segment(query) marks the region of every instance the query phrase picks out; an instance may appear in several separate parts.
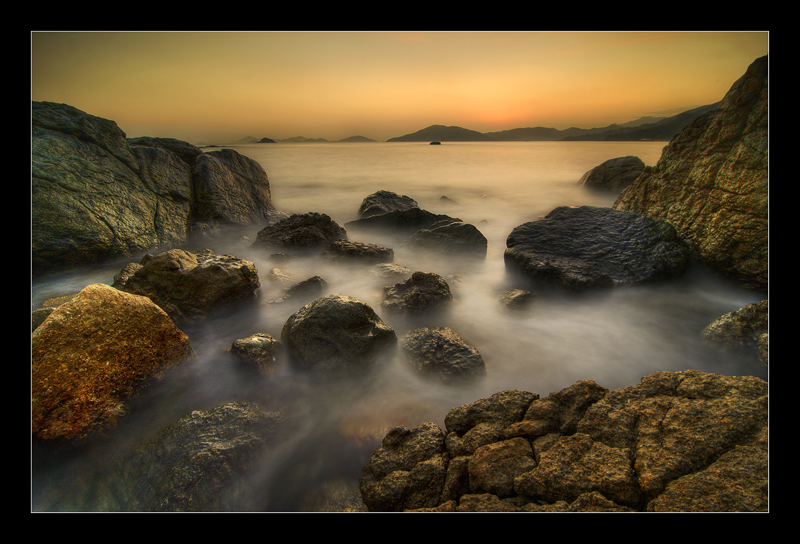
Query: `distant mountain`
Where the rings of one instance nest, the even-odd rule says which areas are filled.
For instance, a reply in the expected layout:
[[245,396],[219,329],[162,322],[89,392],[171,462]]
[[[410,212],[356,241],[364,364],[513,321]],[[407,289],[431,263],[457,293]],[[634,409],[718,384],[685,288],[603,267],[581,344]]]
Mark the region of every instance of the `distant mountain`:
[[321,138],[308,138],[300,136],[289,138],[286,139],[276,140],[277,143],[327,143],[328,140]]
[[275,141],[267,137],[265,137],[260,140],[256,141],[252,142],[254,143],[276,143]]
[[456,141],[493,141],[494,139],[489,136],[476,131],[455,126],[432,125],[414,133],[399,137],[388,139],[387,142],[405,142]]
[[250,136],[247,136],[233,143],[236,144],[244,144],[256,142],[258,139],[254,137]]
[[361,136],[356,135],[358,136],[353,136],[337,141],[340,142],[348,143],[355,142],[355,143],[362,142],[376,142],[376,140],[371,139]]

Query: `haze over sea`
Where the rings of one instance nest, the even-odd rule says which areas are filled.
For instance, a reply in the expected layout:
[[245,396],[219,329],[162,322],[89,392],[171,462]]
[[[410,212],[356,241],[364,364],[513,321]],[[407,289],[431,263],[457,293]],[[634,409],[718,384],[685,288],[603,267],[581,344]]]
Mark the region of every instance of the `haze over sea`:
[[[761,299],[696,265],[680,278],[654,285],[578,296],[542,291],[527,312],[508,312],[497,301],[506,289],[523,286],[506,274],[503,259],[506,238],[514,227],[541,217],[560,205],[612,206],[616,195],[583,188],[578,182],[583,173],[611,158],[636,154],[648,165],[655,165],[666,142],[445,142],[437,147],[423,143],[355,143],[251,144],[232,147],[261,164],[269,176],[273,202],[278,211],[326,213],[342,226],[354,219],[363,198],[381,189],[413,197],[423,209],[456,217],[476,226],[489,240],[486,262],[472,263],[412,252],[402,246],[402,238],[365,231],[348,231],[349,239],[392,247],[396,263],[415,271],[435,272],[448,279],[456,301],[449,312],[432,322],[424,318],[409,322],[380,313],[384,281],[366,271],[310,258],[282,263],[271,260],[269,253],[250,246],[259,230],[209,240],[202,246],[255,262],[261,281],[258,304],[186,330],[199,359],[175,370],[133,402],[113,440],[72,454],[54,457],[33,451],[33,510],[105,510],[113,507],[104,483],[121,456],[191,410],[204,410],[230,400],[251,400],[304,413],[303,422],[264,465],[262,473],[264,494],[253,504],[242,505],[241,510],[295,511],[324,509],[316,499],[327,484],[343,483],[356,490],[360,468],[391,427],[433,421],[443,429],[447,410],[506,389],[524,389],[545,396],[586,378],[610,389],[635,384],[651,372],[693,369],[730,375],[755,375],[767,380],[767,372],[753,361],[705,346],[699,336],[704,327],[720,315]],[[270,304],[285,286],[269,282],[266,274],[275,266],[287,272],[298,282],[318,274],[329,283],[329,293],[354,296],[369,304],[400,337],[419,324],[449,326],[483,355],[488,377],[474,385],[454,388],[416,375],[397,356],[386,357],[365,379],[326,384],[283,364],[271,376],[256,376],[225,352],[234,340],[262,331],[279,339],[284,322],[299,307],[293,303]],[[112,284],[114,276],[128,260],[33,282],[32,308],[51,296],[77,290],[92,282]]]

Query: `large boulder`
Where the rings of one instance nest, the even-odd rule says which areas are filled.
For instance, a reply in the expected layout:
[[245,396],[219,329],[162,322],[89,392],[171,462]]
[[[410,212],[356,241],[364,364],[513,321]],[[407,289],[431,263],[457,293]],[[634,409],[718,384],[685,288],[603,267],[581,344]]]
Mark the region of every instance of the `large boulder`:
[[113,286],[123,291],[148,297],[178,322],[189,322],[207,318],[210,312],[228,307],[253,297],[260,284],[256,268],[253,263],[233,256],[215,254],[207,249],[196,254],[180,249],[173,249],[153,256],[147,255],[140,264],[131,263],[115,276]]
[[383,322],[373,309],[355,297],[334,294],[325,296],[307,304],[288,318],[281,332],[281,341],[302,368],[323,377],[359,376],[371,368],[381,356],[396,345],[397,340],[394,330]]
[[112,426],[126,411],[126,402],[151,380],[155,379],[165,370],[191,357],[193,353],[188,337],[178,329],[166,313],[146,297],[124,293],[107,285],[93,284],[82,290],[77,296],[55,308],[43,323],[33,331],[31,339],[31,358],[32,432],[35,437],[45,440],[76,440],[92,435]]
[[768,60],[766,56],[753,62],[742,77],[732,85],[717,109],[698,118],[673,139],[664,149],[661,158],[655,167],[646,169],[639,179],[621,193],[614,205],[616,209],[634,212],[671,223],[698,259],[752,289],[766,291],[768,283],[769,180],[768,175]]
[[411,277],[406,280],[384,288],[384,299],[380,307],[395,315],[406,316],[418,315],[424,313],[433,313],[447,308],[453,299],[449,286],[445,280],[437,274],[417,271],[413,273]]
[[366,197],[362,202],[358,212],[358,217],[363,218],[375,215],[380,215],[392,211],[400,211],[419,207],[417,202],[412,198],[389,191],[381,190]]
[[[126,139],[125,133],[112,121],[91,115],[68,105],[48,102],[32,102],[31,113],[32,137],[32,182],[31,186],[32,272],[36,275],[134,254],[153,249],[174,247],[182,243],[194,232],[214,233],[219,226],[263,223],[274,210],[270,201],[269,180],[259,164],[231,150],[204,155],[200,149],[179,140],[159,138]],[[196,172],[197,161],[202,167]]]
[[138,448],[124,460],[120,467],[116,488],[122,510],[138,512],[200,512],[213,511],[226,512],[250,509],[266,496],[260,471],[262,460],[279,447],[281,434],[286,426],[287,417],[279,412],[269,412],[255,404],[234,402],[218,406],[206,411],[193,411],[160,432],[144,445]]
[[393,210],[381,214],[368,216],[346,223],[344,228],[349,229],[372,230],[394,232],[407,235],[420,229],[427,228],[436,223],[445,220],[451,221],[455,218],[442,214],[435,214],[417,207],[412,207],[407,209]]
[[450,257],[455,256],[461,256],[482,259],[486,257],[488,242],[484,235],[473,225],[457,220],[447,220],[439,221],[425,228],[418,230],[403,242],[404,246],[418,250],[422,250]]
[[596,288],[649,283],[678,276],[684,272],[690,261],[689,251],[678,240],[674,229],[667,222],[655,220],[633,213],[598,207],[558,207],[540,220],[527,223],[514,228],[508,237],[504,259],[508,270],[521,273],[538,284],[558,286],[566,290],[576,292]]
[[644,170],[645,164],[638,156],[626,156],[608,160],[596,167],[586,172],[579,181],[580,184],[591,188],[610,191],[620,191],[634,182]]
[[337,240],[347,240],[346,230],[340,226],[332,219],[328,215],[315,212],[311,212],[303,214],[294,214],[275,223],[268,225],[259,231],[253,246],[268,249],[308,251],[321,251]]

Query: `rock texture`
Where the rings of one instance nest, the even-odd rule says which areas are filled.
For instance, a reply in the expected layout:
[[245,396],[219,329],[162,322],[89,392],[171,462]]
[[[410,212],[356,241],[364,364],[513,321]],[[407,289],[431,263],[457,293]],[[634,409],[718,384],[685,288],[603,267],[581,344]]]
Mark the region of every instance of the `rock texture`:
[[421,327],[408,332],[401,338],[400,345],[402,350],[411,366],[422,375],[436,376],[444,384],[460,384],[485,376],[486,370],[484,361],[477,349],[469,345],[454,331],[447,327]]
[[733,278],[748,288],[766,291],[768,283],[768,116],[768,60],[766,56],[753,62],[742,77],[730,88],[717,109],[702,116],[689,125],[666,146],[656,166],[646,170],[636,182],[621,193],[613,207],[667,221],[675,227],[682,241],[688,245],[699,260]]
[[165,312],[145,297],[124,293],[106,285],[96,284],[85,288],[74,298],[58,306],[32,334],[31,341],[31,415],[33,436],[46,440],[77,440],[102,431],[114,425],[117,419],[126,413],[125,402],[161,372],[194,355],[188,337],[176,327]]
[[507,269],[518,272],[540,284],[553,285],[575,292],[595,288],[648,283],[675,277],[683,273],[690,262],[690,253],[678,240],[674,229],[667,222],[650,219],[637,214],[599,207],[558,207],[542,219],[521,225],[512,230],[507,239],[507,248],[504,256]]
[[725,314],[707,326],[702,333],[704,340],[710,344],[729,350],[757,352],[759,361],[764,367],[768,366],[769,307],[768,299],[760,302],[747,305],[737,310]]
[[451,410],[445,420],[447,434],[430,422],[411,430],[401,426],[391,431],[361,471],[362,498],[370,510],[474,511],[768,511],[768,384],[755,377],[731,377],[689,370],[682,372],[661,372],[645,376],[639,384],[610,391],[587,379],[542,399],[535,393],[511,390]]
[[330,261],[349,263],[371,264],[390,263],[394,261],[394,251],[390,248],[385,247],[375,244],[347,241],[349,240],[336,240],[322,252],[323,257]]
[[272,373],[277,359],[277,354],[281,348],[280,342],[269,334],[265,333],[257,333],[244,338],[238,339],[234,341],[230,348],[230,352],[245,364],[255,369],[261,374],[268,375]]
[[251,298],[260,285],[256,268],[253,263],[233,256],[213,254],[209,249],[196,254],[180,249],[173,249],[154,256],[146,256],[140,264],[131,263],[115,276],[113,285],[119,290],[148,297],[166,312],[177,322],[186,322],[205,319],[210,312],[228,307]]
[[289,317],[282,330],[281,341],[303,368],[320,376],[327,377],[356,376],[363,374],[389,349],[395,347],[397,340],[394,330],[383,322],[377,314],[368,305],[353,297],[338,295],[327,295],[307,304]]
[[404,281],[384,288],[384,300],[381,304],[381,308],[396,315],[407,316],[436,312],[446,308],[453,299],[449,286],[445,280],[436,273],[413,272],[411,277]]
[[386,213],[390,211],[400,211],[419,207],[417,202],[412,198],[389,191],[381,190],[366,197],[359,208],[358,213],[358,218],[363,218]]
[[321,251],[337,240],[347,240],[347,232],[327,215],[313,212],[303,214],[294,214],[262,229],[258,234],[253,246],[274,249],[282,249],[304,251]]
[[611,159],[590,170],[583,175],[579,182],[582,185],[596,189],[611,191],[620,191],[634,182],[645,169],[645,164],[639,157],[633,156],[627,156]]
[[422,250],[450,257],[462,256],[482,259],[486,257],[488,242],[484,235],[473,225],[457,220],[443,220],[415,232],[409,238],[403,242],[404,246],[418,250]]
[[212,233],[221,226],[265,222],[274,209],[271,203],[268,177],[259,164],[229,149],[203,154],[200,149],[175,139],[141,138],[127,140],[124,132],[112,121],[93,116],[68,105],[45,102],[32,102],[32,183],[31,187],[32,273],[37,275],[154,249],[174,247],[184,242],[193,233]]

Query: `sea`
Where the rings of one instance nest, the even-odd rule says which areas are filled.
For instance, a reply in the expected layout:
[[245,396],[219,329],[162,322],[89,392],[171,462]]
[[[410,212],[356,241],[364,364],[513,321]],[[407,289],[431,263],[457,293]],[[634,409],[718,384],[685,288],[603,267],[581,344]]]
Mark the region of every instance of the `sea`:
[[[636,384],[649,373],[693,369],[727,375],[753,375],[768,380],[767,371],[750,356],[732,354],[704,344],[701,331],[721,315],[766,297],[746,290],[695,263],[681,277],[651,285],[619,288],[575,296],[555,291],[540,292],[525,311],[510,311],[498,302],[506,289],[527,287],[506,271],[503,258],[506,238],[515,226],[539,219],[558,206],[612,206],[617,195],[587,188],[578,182],[585,172],[611,158],[635,155],[651,166],[658,162],[666,142],[631,142],[444,142],[440,145],[412,142],[249,144],[230,147],[261,164],[269,177],[273,204],[280,212],[323,212],[343,227],[355,219],[363,198],[382,189],[415,198],[421,208],[474,224],[488,240],[486,261],[476,262],[417,252],[404,246],[402,237],[388,233],[348,230],[348,239],[392,247],[396,263],[413,271],[434,272],[447,279],[455,300],[447,312],[436,317],[396,318],[379,310],[386,280],[369,270],[306,257],[290,261],[277,260],[272,253],[253,246],[259,227],[193,243],[187,250],[206,248],[255,262],[261,283],[256,302],[186,329],[197,357],[190,363],[179,365],[134,400],[113,433],[89,446],[64,450],[31,444],[31,510],[35,512],[101,512],[122,510],[114,481],[119,466],[130,453],[185,414],[233,401],[247,401],[292,414],[295,423],[254,477],[257,497],[235,507],[236,512],[329,512],[360,511],[358,481],[361,468],[391,428],[433,422],[443,429],[448,410],[507,389],[529,390],[544,397],[582,380],[591,380],[611,390]],[[303,302],[276,302],[287,285],[267,279],[271,269],[278,268],[298,282],[319,274],[328,284],[328,293],[354,296],[372,307],[399,337],[417,326],[447,326],[479,351],[486,365],[487,377],[473,384],[455,386],[415,373],[397,352],[388,354],[362,379],[322,380],[283,361],[270,374],[257,374],[227,352],[235,339],[265,332],[279,339],[284,322]],[[113,283],[113,276],[133,257],[32,281],[32,310],[49,297],[76,292],[89,283]]]

